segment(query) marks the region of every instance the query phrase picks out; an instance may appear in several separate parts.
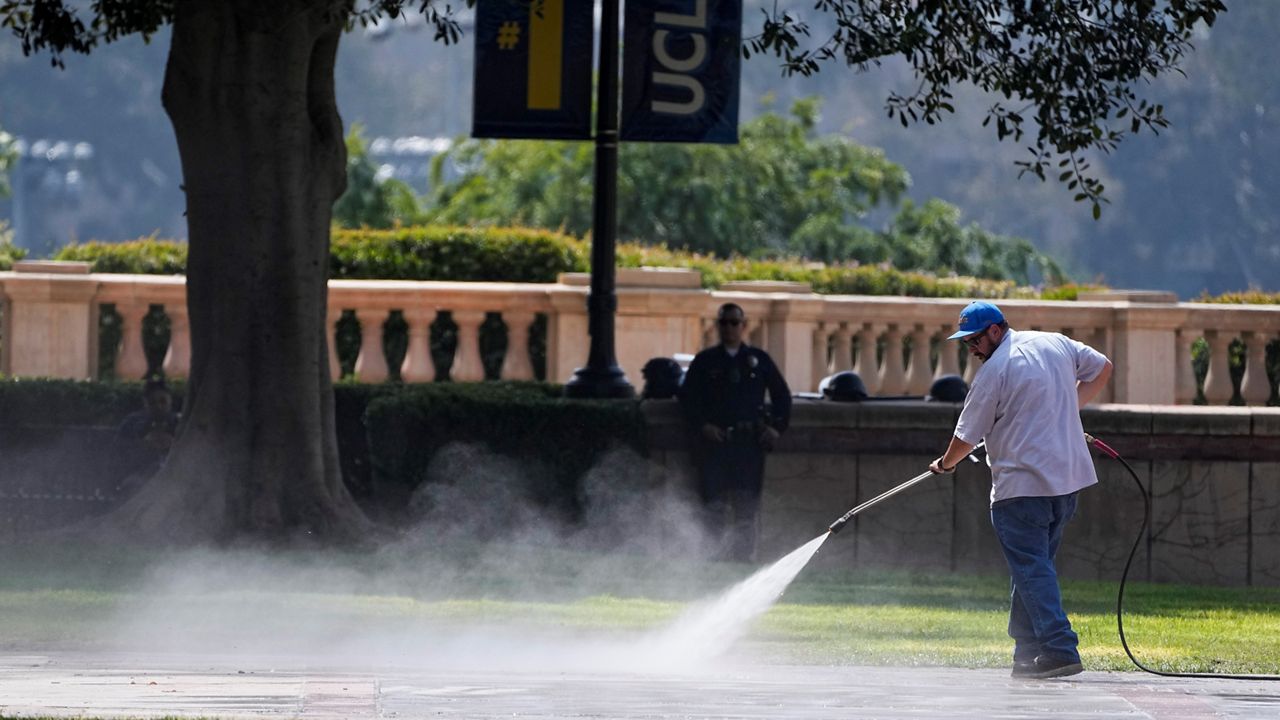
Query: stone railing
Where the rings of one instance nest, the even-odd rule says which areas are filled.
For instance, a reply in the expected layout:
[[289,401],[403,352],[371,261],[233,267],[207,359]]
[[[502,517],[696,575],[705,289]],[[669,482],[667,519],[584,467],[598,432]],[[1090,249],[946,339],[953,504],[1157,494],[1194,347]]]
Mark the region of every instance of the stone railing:
[[[1122,453],[1152,496],[1151,519],[1132,569],[1131,579],[1209,585],[1280,586],[1280,408],[1165,407],[1103,404],[1081,412],[1083,427]],[[760,517],[760,560],[778,558],[816,535],[845,511],[918,474],[945,449],[962,406],[943,402],[902,401],[849,403],[798,400],[794,405],[790,427],[766,462]],[[813,562],[821,568],[842,569],[884,568],[998,574],[1007,570],[989,520],[990,471],[985,465],[961,462],[955,474],[933,478],[855,519],[825,545]],[[1058,558],[1059,571],[1072,579],[1117,580],[1144,518],[1144,501],[1123,465],[1095,453],[1099,484],[1080,492],[1080,506]],[[674,401],[647,401],[642,404],[654,480],[694,493],[696,473],[689,455],[689,432]]]
[[[772,353],[794,391],[813,391],[824,375],[846,369],[856,370],[874,395],[924,395],[935,377],[956,372],[971,378],[977,367],[966,359],[959,344],[944,342],[966,300],[818,295],[799,283],[733,282],[717,291],[702,290],[697,272],[665,269],[618,270],[617,356],[630,381],[641,385],[640,367],[651,357],[695,352],[715,341],[714,311],[722,302],[738,302],[748,314],[750,341]],[[567,274],[554,284],[331,280],[328,307],[332,375],[341,375],[341,329],[360,328],[344,345],[360,348],[349,370],[360,381],[379,382],[395,376],[416,383],[440,378],[435,365],[442,347],[431,343],[432,327],[446,319],[455,332],[447,375],[453,381],[478,381],[490,377],[566,381],[587,358],[587,275]],[[1266,346],[1280,341],[1280,307],[1180,303],[1161,293],[1117,292],[1084,297],[1078,302],[1007,300],[1000,303],[1014,328],[1062,331],[1101,350],[1116,362],[1116,377],[1099,402],[1184,405],[1195,401],[1201,381],[1206,402],[1223,405],[1237,398],[1250,405],[1263,405],[1275,394],[1275,382],[1266,372]],[[115,377],[139,378],[151,372],[184,377],[191,357],[183,277],[90,274],[82,263],[26,262],[0,275],[3,316],[0,372],[13,376],[98,377],[103,313],[111,313],[120,338],[113,362]],[[495,371],[486,372],[481,355],[483,327],[496,323],[509,340]],[[382,343],[393,331],[392,319],[400,320],[402,355],[389,362]],[[1207,375],[1199,379],[1194,372],[1193,345],[1202,338],[1208,347]],[[1243,344],[1244,364],[1238,390],[1228,365],[1233,343]],[[158,317],[167,319],[167,341],[157,350],[147,324]],[[545,318],[545,337],[530,337],[538,317]]]

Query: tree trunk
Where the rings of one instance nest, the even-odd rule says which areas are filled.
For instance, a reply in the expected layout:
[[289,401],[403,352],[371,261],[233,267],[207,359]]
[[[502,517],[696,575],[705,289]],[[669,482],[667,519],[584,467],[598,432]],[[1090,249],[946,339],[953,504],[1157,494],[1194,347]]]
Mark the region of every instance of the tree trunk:
[[201,540],[246,535],[273,538],[296,536],[341,541],[363,537],[371,526],[344,486],[339,468],[325,326],[331,208],[345,186],[345,146],[334,94],[334,63],[350,2],[327,0],[193,0],[177,4],[162,100],[175,129],[184,176],[189,236],[187,289],[192,358],[183,422],[164,469],[106,523],[133,536]]

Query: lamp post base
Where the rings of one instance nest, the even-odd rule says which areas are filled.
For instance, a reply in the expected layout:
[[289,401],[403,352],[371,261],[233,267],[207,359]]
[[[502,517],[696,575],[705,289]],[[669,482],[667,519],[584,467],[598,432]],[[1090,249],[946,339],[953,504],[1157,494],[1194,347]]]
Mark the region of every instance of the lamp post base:
[[626,379],[624,371],[618,365],[611,365],[604,367],[595,367],[589,366],[578,368],[564,387],[564,395],[569,398],[582,399],[628,399],[635,396],[635,389]]

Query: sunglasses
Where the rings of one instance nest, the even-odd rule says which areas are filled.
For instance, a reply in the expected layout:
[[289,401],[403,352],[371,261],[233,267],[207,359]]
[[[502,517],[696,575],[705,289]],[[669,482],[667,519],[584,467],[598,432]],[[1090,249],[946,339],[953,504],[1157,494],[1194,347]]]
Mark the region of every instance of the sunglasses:
[[744,321],[742,319],[734,318],[722,318],[718,320],[718,324],[722,326],[737,326],[743,324]]
[[962,342],[969,347],[972,348],[976,347],[986,335],[991,326],[987,326],[986,328],[974,334],[962,339]]

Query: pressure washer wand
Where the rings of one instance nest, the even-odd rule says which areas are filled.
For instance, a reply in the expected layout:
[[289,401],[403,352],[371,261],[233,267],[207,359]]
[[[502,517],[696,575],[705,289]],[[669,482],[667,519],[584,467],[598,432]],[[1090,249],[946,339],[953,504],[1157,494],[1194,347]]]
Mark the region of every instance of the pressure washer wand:
[[839,532],[851,518],[864,510],[917,484],[933,475],[931,471],[927,470],[916,477],[856,506],[829,526],[829,533],[834,534]]
[[[904,491],[930,477],[935,473],[927,470],[919,475],[883,493],[856,506],[829,526],[829,533],[834,534],[839,532],[853,516],[887,499]],[[985,445],[985,440],[976,445],[968,458],[974,462],[981,462],[973,453]]]

